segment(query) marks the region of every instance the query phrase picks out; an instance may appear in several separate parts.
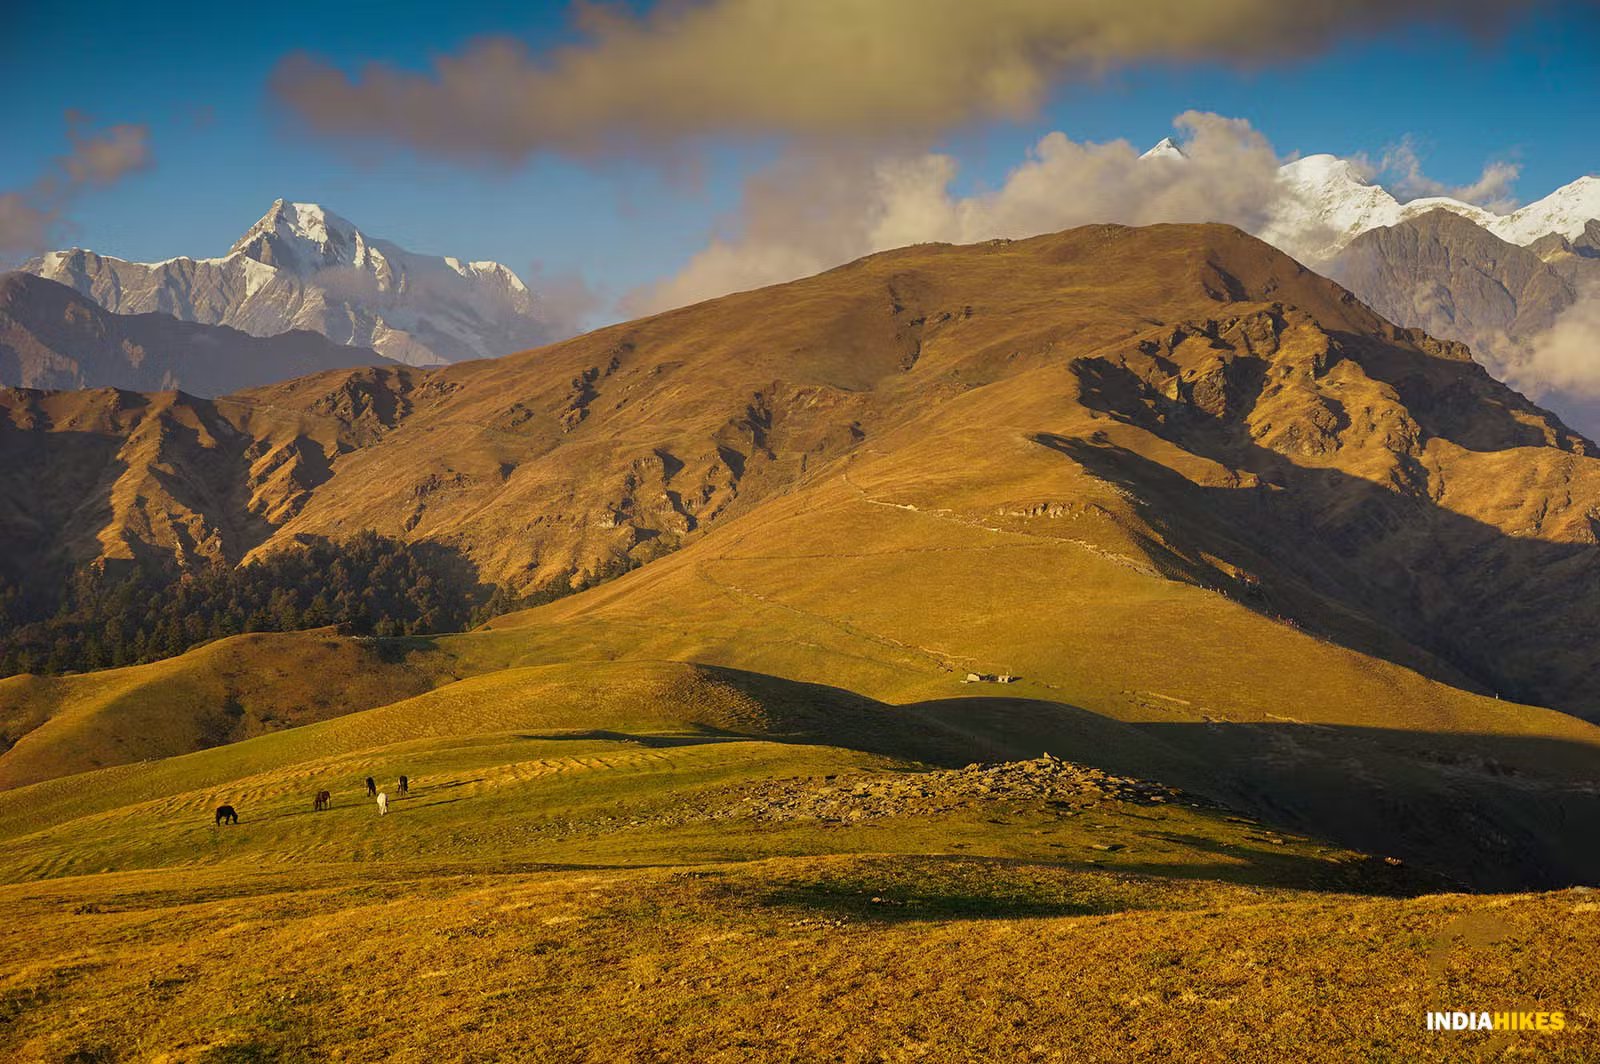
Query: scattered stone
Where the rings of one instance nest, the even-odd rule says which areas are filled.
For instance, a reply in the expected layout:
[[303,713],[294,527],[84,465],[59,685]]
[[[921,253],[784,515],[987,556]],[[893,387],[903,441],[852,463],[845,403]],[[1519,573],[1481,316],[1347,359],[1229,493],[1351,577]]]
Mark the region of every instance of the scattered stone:
[[957,770],[870,773],[852,778],[839,776],[758,783],[741,790],[740,797],[723,808],[705,812],[710,819],[738,816],[767,821],[814,819],[834,823],[851,823],[895,816],[942,814],[961,809],[1012,803],[995,810],[1022,813],[1028,804],[1042,801],[1058,816],[1072,816],[1110,801],[1147,806],[1174,804],[1211,808],[1210,801],[1160,784],[1114,775],[1045,753],[1038,759],[990,764],[974,763]]

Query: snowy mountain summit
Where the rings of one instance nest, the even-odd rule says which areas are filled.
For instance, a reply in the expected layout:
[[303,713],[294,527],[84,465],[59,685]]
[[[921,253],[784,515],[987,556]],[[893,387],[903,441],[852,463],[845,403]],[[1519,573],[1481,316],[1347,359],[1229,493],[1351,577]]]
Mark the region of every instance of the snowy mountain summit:
[[1172,137],[1166,137],[1141,155],[1140,159],[1166,158],[1187,159],[1186,155]]
[[501,355],[542,343],[551,337],[538,317],[536,300],[516,274],[505,265],[415,254],[364,232],[354,224],[319,205],[279,200],[219,258],[179,258],[153,263],[131,262],[82,249],[51,252],[23,266],[24,270],[67,284],[114,313],[164,312],[183,320],[228,325],[261,337],[297,329],[312,329],[340,343],[371,347],[387,357],[419,366]]
[[[1367,170],[1353,162],[1330,154],[1316,154],[1286,162],[1278,171],[1280,193],[1270,211],[1270,218],[1256,232],[1262,239],[1314,265],[1330,260],[1361,234],[1377,228],[1394,226],[1441,208],[1463,216],[1508,243],[1527,246],[1554,232],[1568,241],[1581,238],[1591,220],[1600,219],[1600,178],[1585,176],[1528,205],[1505,215],[1455,198],[1432,195],[1403,202],[1373,180]],[[1142,154],[1140,160],[1187,161],[1186,152],[1169,136]]]
[[1509,243],[1527,245],[1552,232],[1572,240],[1582,235],[1589,219],[1600,218],[1600,180],[1584,176],[1536,202],[1505,215],[1454,198],[1439,196],[1400,201],[1349,161],[1321,153],[1291,161],[1279,170],[1284,190],[1269,226],[1259,235],[1269,242],[1317,261],[1333,256],[1363,232],[1399,224],[1440,208],[1465,217]]

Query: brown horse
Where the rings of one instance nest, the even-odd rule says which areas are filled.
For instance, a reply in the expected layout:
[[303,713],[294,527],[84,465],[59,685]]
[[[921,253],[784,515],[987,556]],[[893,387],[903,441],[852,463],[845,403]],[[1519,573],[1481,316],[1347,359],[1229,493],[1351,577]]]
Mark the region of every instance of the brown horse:
[[314,802],[314,811],[322,811],[328,809],[331,805],[331,796],[330,792],[326,790],[321,790],[316,796]]
[[222,805],[217,808],[215,814],[215,826],[219,826],[225,823],[238,824],[238,818],[237,813],[231,805]]
[[369,796],[370,797],[375,797],[377,793],[377,788],[374,778],[370,777],[366,777],[366,784]]
[[409,781],[407,776],[401,775],[398,781],[398,793],[403,796],[408,794],[409,786]]

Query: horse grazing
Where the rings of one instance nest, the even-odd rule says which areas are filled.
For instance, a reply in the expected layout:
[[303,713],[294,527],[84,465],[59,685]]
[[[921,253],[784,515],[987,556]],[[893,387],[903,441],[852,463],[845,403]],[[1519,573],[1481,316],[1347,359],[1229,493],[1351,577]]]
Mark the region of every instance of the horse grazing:
[[215,812],[215,825],[219,826],[225,823],[238,824],[238,818],[237,813],[231,805],[222,805],[217,808]]
[[398,791],[399,795],[403,796],[408,794],[409,786],[408,776],[400,775],[398,783]]
[[370,797],[375,797],[378,793],[374,778],[370,777],[366,777],[366,784],[369,796]]
[[314,802],[314,811],[322,811],[331,807],[331,796],[330,792],[326,790],[321,790],[316,796]]
[[381,817],[387,814],[387,795],[383,792],[379,792],[376,796],[376,803]]

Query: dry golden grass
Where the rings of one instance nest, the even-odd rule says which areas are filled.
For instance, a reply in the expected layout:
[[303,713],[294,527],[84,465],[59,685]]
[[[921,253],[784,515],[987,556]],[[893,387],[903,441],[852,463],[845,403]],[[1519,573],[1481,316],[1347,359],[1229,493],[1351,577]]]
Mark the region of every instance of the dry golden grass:
[[[907,710],[703,666],[638,662],[506,669],[395,704],[188,755],[49,781],[0,793],[0,1015],[0,1055],[21,1061],[620,1060],[871,1060],[1058,1059],[1453,1060],[1484,1048],[1483,1035],[1429,1035],[1420,1029],[1427,1007],[1564,1010],[1571,1028],[1561,1036],[1518,1036],[1506,1056],[1580,1060],[1597,1049],[1595,1002],[1583,960],[1600,930],[1593,894],[1384,898],[1428,886],[1427,877],[1200,803],[1101,800],[1070,808],[1043,799],[997,796],[940,811],[911,802],[902,811],[862,818],[753,817],[747,802],[779,781],[803,790],[926,770],[887,747],[941,749],[965,734],[934,713],[901,721]],[[360,782],[373,774],[389,792],[402,771],[416,782],[380,819]],[[240,810],[239,826],[214,828],[209,810],[225,800]],[[822,726],[856,746],[807,742],[806,729]],[[309,797],[324,786],[336,794],[332,811],[312,812]],[[1494,935],[1458,917],[1488,911]]]
[[[1600,1047],[1587,955],[1600,945],[1600,913],[1588,895],[1438,897],[1409,901],[1284,894],[971,859],[829,857],[639,870],[596,869],[498,874],[429,873],[390,866],[118,875],[5,888],[4,977],[5,1050],[13,1060],[375,1061],[546,1060],[1028,1060],[1321,1061],[1592,1060]],[[1426,1033],[1427,1009],[1456,1009],[1564,1011],[1568,1028],[1560,1034]],[[1489,912],[1497,941],[1458,944],[1464,917]]]

